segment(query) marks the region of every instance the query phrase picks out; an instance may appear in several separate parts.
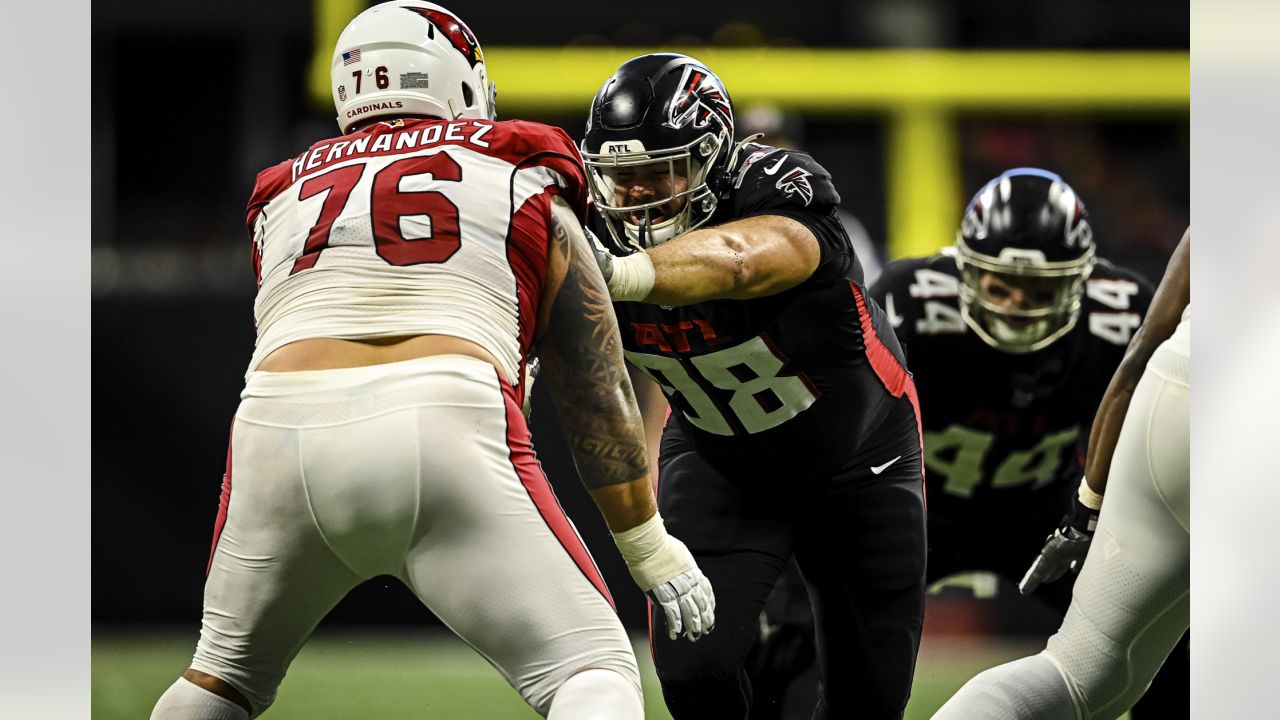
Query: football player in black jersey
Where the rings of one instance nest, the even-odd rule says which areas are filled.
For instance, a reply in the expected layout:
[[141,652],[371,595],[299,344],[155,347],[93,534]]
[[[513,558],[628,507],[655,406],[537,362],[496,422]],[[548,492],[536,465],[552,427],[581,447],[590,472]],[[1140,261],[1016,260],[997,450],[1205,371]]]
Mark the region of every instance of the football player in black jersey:
[[[1080,492],[1088,509],[1106,493],[1106,509],[1098,515],[1098,544],[1089,553],[1061,628],[1049,639],[1044,652],[989,669],[974,677],[933,716],[937,720],[1077,720],[1081,718],[1115,718],[1135,704],[1189,626],[1190,476],[1190,232],[1189,228],[1174,253],[1142,327],[1136,332],[1100,404],[1090,435],[1086,472]],[[1180,703],[1152,709],[1160,719],[1190,715],[1186,684],[1182,685]],[[1051,539],[1036,566],[1054,554],[1058,540],[1076,540],[1058,530]]]
[[654,660],[667,704],[676,720],[746,719],[752,694],[742,662],[759,634],[759,612],[781,570],[794,554],[804,576],[816,617],[816,646],[823,679],[815,717],[901,718],[907,701],[922,626],[925,546],[919,418],[914,386],[886,317],[863,287],[861,268],[835,212],[839,199],[828,173],[805,153],[734,140],[733,112],[726,88],[706,66],[684,55],[653,53],[623,63],[593,99],[582,149],[600,222],[599,238],[616,252],[599,257],[617,311],[626,358],[660,386],[673,407],[661,442],[658,499],[664,520],[686,543],[717,590],[717,627],[703,639],[683,647],[661,634],[652,635]]
[[[986,569],[1016,583],[1021,580],[1066,508],[1084,536],[1091,512],[1072,494],[1079,484],[1085,443],[1096,407],[1152,297],[1151,285],[1137,275],[1097,257],[1087,210],[1070,185],[1054,173],[1032,168],[1009,169],[986,184],[966,207],[954,247],[931,257],[891,262],[871,292],[882,303],[911,359],[917,385],[929,408],[924,418],[926,482],[929,490],[930,582],[961,572]],[[1035,592],[1061,610],[1069,602],[1071,583],[1044,583]]]
[[[1084,560],[1097,520],[1100,498],[1080,493],[1086,445],[1096,409],[1151,301],[1153,289],[1143,277],[1097,257],[1087,209],[1070,185],[1057,175],[1034,167],[1006,171],[979,189],[965,210],[954,248],[931,257],[891,263],[871,291],[882,302],[911,361],[919,391],[929,409],[924,418],[925,463],[929,502],[929,583],[966,571],[990,571],[1064,612],[1069,604],[1075,576],[1064,571]],[[1186,683],[1173,680],[1187,671],[1185,654],[1171,662],[1162,679],[1131,713],[1135,719],[1187,716]],[[1043,559],[1037,556],[1050,532]]]
[[[1097,257],[1088,212],[1072,188],[1056,174],[1035,168],[1017,168],[992,179],[973,198],[964,212],[955,245],[931,257],[890,262],[870,292],[885,309],[907,354],[926,411],[923,418],[929,537],[928,582],[932,583],[962,572],[988,571],[1022,587],[1062,613],[1070,602],[1073,579],[1042,583],[1053,573],[1028,573],[1048,535],[1059,570],[1084,557],[1096,518],[1093,499],[1077,495],[1091,421],[1108,383],[1151,300],[1153,290],[1144,278]],[[773,667],[775,675],[800,674],[805,659],[792,657],[791,667]]]

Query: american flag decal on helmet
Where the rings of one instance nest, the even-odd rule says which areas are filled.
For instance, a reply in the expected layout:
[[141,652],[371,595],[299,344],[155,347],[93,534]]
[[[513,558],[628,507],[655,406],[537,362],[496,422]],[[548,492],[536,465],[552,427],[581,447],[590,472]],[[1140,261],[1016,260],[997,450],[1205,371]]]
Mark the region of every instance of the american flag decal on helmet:
[[472,69],[478,64],[484,62],[483,54],[474,35],[462,21],[449,13],[434,9],[407,7],[405,9],[420,15],[442,32],[450,42],[468,61]]
[[714,121],[726,130],[731,137],[734,133],[732,114],[729,99],[720,87],[717,79],[707,70],[694,65],[687,65],[685,69],[678,94],[671,104],[668,121],[668,125],[675,128],[683,127],[691,121],[696,128],[704,127]]
[[361,50],[357,48],[350,51],[342,53],[344,67],[358,62],[361,60]]

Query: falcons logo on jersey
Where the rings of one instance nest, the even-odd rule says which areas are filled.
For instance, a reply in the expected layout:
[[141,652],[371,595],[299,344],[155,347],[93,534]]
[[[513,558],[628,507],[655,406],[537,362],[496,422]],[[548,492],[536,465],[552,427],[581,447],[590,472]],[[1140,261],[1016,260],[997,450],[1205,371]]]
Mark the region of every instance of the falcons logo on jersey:
[[734,131],[731,108],[728,98],[708,71],[694,66],[686,66],[677,96],[670,106],[668,125],[674,128],[681,128],[692,122],[695,128],[704,127],[714,121],[732,137]]
[[433,26],[441,31],[455,48],[466,58],[473,69],[478,63],[484,62],[483,54],[474,35],[462,21],[448,13],[439,10],[423,8],[407,7],[406,9],[418,14],[427,19]]
[[806,206],[812,201],[814,193],[809,178],[811,173],[799,167],[795,167],[783,175],[776,183],[776,188],[790,195],[798,196]]

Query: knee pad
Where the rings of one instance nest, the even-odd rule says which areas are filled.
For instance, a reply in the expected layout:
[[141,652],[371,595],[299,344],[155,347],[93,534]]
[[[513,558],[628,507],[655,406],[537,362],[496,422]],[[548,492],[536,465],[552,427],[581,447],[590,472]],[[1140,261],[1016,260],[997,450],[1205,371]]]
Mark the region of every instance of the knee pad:
[[191,668],[218,678],[231,685],[248,699],[253,709],[250,717],[258,717],[272,705],[277,697],[278,688],[284,676],[273,673],[257,672],[242,666],[236,666],[216,660],[200,652],[199,646],[197,653],[191,664]]
[[779,625],[775,630],[760,639],[749,654],[747,660],[747,669],[754,682],[756,678],[767,678],[785,682],[806,672],[816,662],[816,647],[813,626],[787,623]]
[[1047,720],[1079,720],[1082,716],[1079,702],[1072,690],[1066,677],[1048,654],[1041,653],[986,670],[971,679],[933,715],[934,720],[1014,720],[1031,717]]
[[665,703],[674,717],[700,718],[705,717],[745,717],[752,698],[751,686],[745,670],[740,667],[729,670],[719,663],[708,663],[683,666],[674,672],[670,670],[664,671],[659,664],[658,673]]
[[174,684],[170,686],[157,702],[151,715],[151,720],[246,720],[250,717],[246,710],[233,702],[180,677]]
[[615,676],[631,688],[631,693],[639,696],[641,687],[638,667],[630,647],[620,646],[609,651],[585,653],[546,669],[540,669],[536,675],[513,677],[509,680],[529,705],[541,715],[546,716],[552,711],[553,703],[561,702],[560,696],[565,687],[569,686],[569,698],[574,697],[574,688],[583,682],[609,688],[609,683],[589,682],[592,678],[603,677],[607,682]]
[[591,668],[578,673],[566,680],[555,693],[547,716],[548,720],[644,720],[643,698],[637,678],[627,677],[611,669]]
[[746,673],[746,656],[736,657],[732,649],[713,633],[695,645],[683,640],[669,641],[664,637],[656,648],[655,663],[656,674],[664,687],[671,686],[676,687],[711,682],[736,681]]

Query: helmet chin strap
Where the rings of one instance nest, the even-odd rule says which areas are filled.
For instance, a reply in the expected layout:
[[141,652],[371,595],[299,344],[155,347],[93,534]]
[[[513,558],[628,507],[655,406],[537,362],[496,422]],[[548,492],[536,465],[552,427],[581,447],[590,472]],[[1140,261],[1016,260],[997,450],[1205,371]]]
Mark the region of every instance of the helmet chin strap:
[[642,223],[631,223],[623,221],[623,226],[626,233],[637,243],[640,248],[650,248],[666,242],[674,238],[676,234],[677,218],[671,218],[658,224],[656,228],[647,219]]

